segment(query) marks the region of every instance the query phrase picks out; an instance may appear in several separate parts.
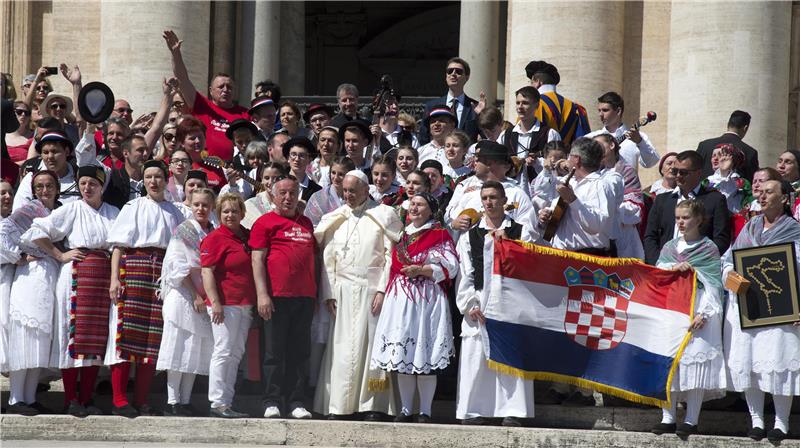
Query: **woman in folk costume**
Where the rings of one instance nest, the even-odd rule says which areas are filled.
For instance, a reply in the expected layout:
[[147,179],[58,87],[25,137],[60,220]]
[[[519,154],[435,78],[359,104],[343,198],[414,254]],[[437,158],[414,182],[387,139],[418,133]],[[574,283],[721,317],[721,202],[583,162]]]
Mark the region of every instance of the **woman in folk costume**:
[[[108,243],[113,246],[109,295],[115,306],[111,306],[109,340],[104,362],[111,366],[113,398],[112,414],[131,418],[141,415],[157,415],[156,411],[147,404],[147,397],[155,371],[163,324],[161,300],[158,296],[163,259],[173,231],[184,219],[183,214],[165,196],[167,173],[166,165],[159,161],[149,161],[144,164],[143,172],[144,186],[148,195],[127,202],[108,232]],[[126,393],[131,361],[136,363],[136,380],[133,407],[129,404]]]
[[504,211],[507,200],[504,185],[490,179],[481,185],[480,194],[484,215],[480,221],[468,231],[461,234],[456,245],[460,264],[457,288],[456,303],[464,318],[461,325],[461,347],[459,361],[458,388],[456,418],[461,419],[464,425],[481,425],[486,423],[486,417],[503,417],[502,426],[520,426],[519,418],[534,418],[534,381],[496,371],[490,368],[486,359],[481,333],[485,320],[482,311],[486,305],[486,295],[483,291],[491,261],[485,259],[485,247],[495,235],[502,234],[507,238],[531,242],[536,238],[535,231],[528,226],[516,222]]
[[184,201],[172,201],[174,205],[178,208],[187,220],[192,218],[193,214],[190,196],[192,191],[199,188],[207,188],[207,174],[201,170],[189,170],[186,175],[186,178],[183,184],[183,192],[185,196]]
[[193,215],[176,228],[165,254],[160,282],[164,325],[156,370],[167,370],[167,414],[175,416],[193,416],[190,404],[191,395],[196,375],[208,375],[213,343],[210,320],[206,312],[200,265],[200,243],[214,227],[213,223],[215,196],[212,190],[207,188],[190,188],[187,180],[187,196]]
[[245,201],[246,213],[241,223],[246,228],[249,230],[258,218],[273,209],[272,198],[272,186],[276,181],[276,179],[282,176],[287,176],[289,172],[288,166],[280,162],[269,162],[262,168],[260,180],[263,187],[262,191],[251,198]]
[[458,259],[454,244],[447,230],[443,229],[434,219],[439,207],[435,198],[430,193],[419,193],[410,198],[409,214],[410,222],[393,251],[390,275],[383,307],[377,324],[370,366],[397,373],[398,387],[401,400],[401,410],[395,421],[410,422],[415,393],[418,388],[420,413],[417,418],[418,423],[430,423],[431,407],[437,381],[436,373],[447,367],[454,352],[451,319],[446,291],[447,285],[456,277],[458,270]]
[[390,206],[395,206],[400,204],[405,199],[404,194],[404,189],[395,181],[397,172],[397,169],[393,153],[389,153],[384,155],[373,163],[371,170],[372,176],[372,183],[369,188],[370,196],[377,202]]
[[[773,442],[782,440],[789,431],[789,415],[793,396],[800,395],[800,329],[797,324],[742,329],[740,325],[740,313],[737,294],[732,291],[728,295],[724,334],[724,349],[729,376],[728,380],[729,388],[745,394],[752,421],[752,428],[747,435],[757,441],[766,436]],[[791,217],[790,198],[793,189],[788,182],[768,181],[763,184],[758,200],[763,212],[749,220],[732,246],[723,256],[723,278],[727,279],[733,270],[733,250],[794,242],[796,252],[800,253],[800,224]],[[772,394],[776,413],[774,429],[766,433],[764,426],[764,393]]]
[[59,263],[32,243],[26,243],[23,237],[30,228],[34,219],[48,216],[58,205],[59,181],[58,175],[51,171],[39,171],[32,176],[32,189],[35,199],[18,208],[0,224],[0,263],[16,265],[9,293],[6,328],[8,341],[5,351],[6,362],[4,369],[9,372],[10,391],[8,412],[26,415],[36,415],[44,408],[35,400],[40,369],[52,367],[50,362],[55,296],[54,291],[59,271]]
[[344,177],[347,173],[356,168],[354,163],[351,159],[341,156],[333,160],[326,171],[330,178],[327,182],[327,186],[312,194],[308,201],[303,214],[310,219],[315,227],[320,221],[322,216],[337,209],[344,204],[343,197],[343,183]]
[[617,231],[616,239],[617,256],[623,258],[633,258],[644,259],[644,250],[638,227],[642,220],[644,204],[640,181],[636,171],[619,156],[620,147],[615,138],[610,134],[601,134],[593,138],[599,142],[604,149],[603,166],[606,171],[604,175],[618,174],[623,180],[623,195],[617,215],[618,224],[614,226]]
[[[699,228],[703,220],[704,210],[702,201],[686,200],[676,206],[675,217],[680,236],[666,243],[662,249],[657,264],[658,268],[682,271],[693,269],[697,278],[693,318],[690,328],[692,337],[682,354],[678,369],[672,381],[671,398],[671,407],[662,409],[662,421],[651,430],[657,434],[674,432],[683,439],[697,432],[698,419],[703,400],[718,398],[722,396],[726,387],[725,369],[722,342],[722,326],[723,314],[720,257],[717,247],[711,240],[700,235]],[[687,401],[685,423],[676,426],[676,406],[678,401]]]
[[[7,243],[7,236],[0,236],[0,372],[7,372],[7,360],[6,353],[8,345],[7,333],[6,329],[8,322],[10,291],[13,281],[16,265],[16,258],[12,253],[12,259],[6,259],[3,248],[6,241]],[[0,229],[4,229],[3,221],[11,214],[14,190],[11,183],[5,178],[0,179]],[[3,231],[2,235],[8,235],[9,232]]]
[[[119,211],[116,207],[102,201],[102,197],[106,174],[102,167],[92,165],[78,168],[78,188],[84,200],[71,202],[57,209],[47,217],[35,219],[25,239],[35,244],[48,255],[62,264],[56,290],[57,306],[51,360],[51,366],[61,368],[64,388],[65,409],[68,414],[79,417],[101,414],[99,409],[91,405],[92,393],[106,348],[109,329],[109,308],[108,291],[111,267],[109,246],[106,241],[107,233]],[[63,240],[62,249],[54,245]],[[77,388],[80,376],[80,394]]]

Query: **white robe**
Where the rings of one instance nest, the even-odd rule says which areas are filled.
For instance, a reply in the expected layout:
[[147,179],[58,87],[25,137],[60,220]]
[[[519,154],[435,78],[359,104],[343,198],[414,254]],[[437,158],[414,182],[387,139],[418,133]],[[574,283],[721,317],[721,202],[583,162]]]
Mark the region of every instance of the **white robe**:
[[[509,417],[530,418],[534,417],[534,381],[496,372],[488,366],[481,335],[482,329],[478,321],[473,321],[468,315],[473,306],[484,310],[486,303],[486,298],[482,291],[475,289],[469,234],[465,232],[458,238],[457,251],[460,262],[460,273],[458,280],[456,301],[459,309],[464,316],[461,334],[462,341],[459,368],[456,418],[461,419],[480,417]],[[521,240],[532,241],[535,235],[527,225],[523,225]],[[492,238],[487,234],[484,244],[484,261],[493,255],[488,249]],[[484,280],[490,279],[489,265],[484,262]],[[507,216],[500,228],[510,227],[510,221]],[[478,225],[482,228],[487,229],[484,217]]]
[[[63,240],[68,248],[79,248],[109,250],[109,246],[106,241],[107,232],[119,212],[117,208],[104,202],[98,210],[94,209],[84,201],[80,200],[69,203],[55,210],[48,217],[35,219],[30,230],[25,236],[31,241],[44,238],[54,242]],[[76,359],[70,356],[68,348],[69,342],[69,314],[72,292],[72,262],[61,264],[56,289],[57,304],[51,355],[51,366],[62,369],[98,365],[102,365],[102,361],[93,359]]]
[[[383,292],[388,280],[392,249],[403,227],[393,209],[384,205],[377,205],[371,199],[355,210],[345,205],[324,216],[314,234],[323,252],[324,267],[320,282],[320,296],[323,300],[332,299],[336,301],[337,313],[331,329],[316,390],[314,410],[322,414],[348,415],[357,412],[373,411],[394,414],[396,406],[391,382],[385,372],[369,367],[375,328],[378,318],[371,313],[372,300],[377,292]],[[369,387],[371,382],[381,390],[373,392]]]
[[162,267],[161,288],[163,323],[162,339],[156,366],[157,370],[167,370],[204,375],[208,375],[214,342],[212,334],[210,318],[206,312],[198,313],[193,306],[195,298],[194,290],[187,287],[187,282],[200,283],[200,261],[199,244],[208,233],[196,221],[191,219],[180,224],[168,246]]
[[268,200],[265,192],[261,192],[255,196],[245,201],[246,212],[245,216],[241,222],[242,226],[248,229],[251,229],[256,220],[263,215],[272,210],[273,206]]

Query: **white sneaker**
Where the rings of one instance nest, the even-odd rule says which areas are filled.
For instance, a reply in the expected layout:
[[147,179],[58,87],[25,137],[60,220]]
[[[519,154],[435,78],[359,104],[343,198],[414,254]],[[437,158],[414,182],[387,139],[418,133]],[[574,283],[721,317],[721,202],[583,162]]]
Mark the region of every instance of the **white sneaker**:
[[291,412],[291,416],[296,419],[310,419],[313,415],[303,407],[297,407]]
[[281,414],[279,408],[276,406],[271,406],[267,407],[264,413],[264,418],[280,418]]

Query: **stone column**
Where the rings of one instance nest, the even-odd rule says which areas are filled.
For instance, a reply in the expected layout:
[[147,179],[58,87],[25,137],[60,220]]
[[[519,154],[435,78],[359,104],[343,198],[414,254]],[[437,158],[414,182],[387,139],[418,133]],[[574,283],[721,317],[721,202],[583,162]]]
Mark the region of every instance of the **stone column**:
[[198,92],[207,95],[208,91],[210,5],[209,1],[188,2],[178,1],[110,2],[100,3],[101,24],[100,37],[100,72],[102,81],[109,85],[116,97],[129,100],[134,111],[134,119],[143,113],[157,110],[162,94],[162,79],[172,74],[171,57],[162,36],[164,30],[170,28],[183,40],[182,51],[191,79]]
[[515,118],[513,92],[530,83],[523,68],[532,60],[544,60],[558,67],[561,79],[557,91],[587,108],[592,129],[600,127],[595,114],[596,98],[603,93],[613,90],[622,93],[623,77],[624,17],[625,2],[604,1],[596,2],[531,2],[523,0],[508,0],[508,30],[506,66],[505,117],[513,122]]
[[669,74],[669,108],[668,139],[669,149],[675,151],[695,149],[700,140],[720,135],[724,130],[731,111],[738,109],[745,110],[752,115],[751,127],[744,140],[759,151],[759,160],[762,166],[772,166],[779,153],[786,149],[789,85],[790,35],[792,4],[787,2],[695,3],[673,2],[671,13],[671,32]]
[[794,2],[792,9],[792,22],[790,52],[791,56],[789,112],[788,129],[788,146],[791,148],[800,148],[800,4]]
[[[235,81],[239,81],[236,71],[235,59],[236,51],[236,3],[229,1],[217,1],[212,4],[212,15],[210,51],[211,56],[210,65],[210,74],[222,73],[226,73],[234,77]],[[247,86],[236,85],[240,89]]]
[[31,11],[31,2],[1,2],[0,7],[0,34],[2,38],[0,58],[0,71],[11,74],[19,99],[22,95],[21,86],[23,77],[30,72],[34,72],[36,68],[31,68],[31,22],[32,18]]
[[467,95],[477,100],[481,92],[485,92],[487,99],[487,104],[492,104],[496,98],[498,75],[498,39],[499,17],[499,2],[489,1],[462,1],[460,13],[459,48],[459,56],[470,64],[471,72],[470,78],[465,88]]
[[[275,82],[280,82],[280,59],[281,35],[280,31],[281,5],[278,1],[259,1],[255,3],[254,14],[253,46],[252,75],[252,84],[269,78]],[[248,36],[242,36],[244,40]]]
[[280,36],[281,40],[280,51],[280,75],[282,94],[287,95],[300,96],[305,94],[306,40],[305,2],[283,1],[281,5],[280,18]]

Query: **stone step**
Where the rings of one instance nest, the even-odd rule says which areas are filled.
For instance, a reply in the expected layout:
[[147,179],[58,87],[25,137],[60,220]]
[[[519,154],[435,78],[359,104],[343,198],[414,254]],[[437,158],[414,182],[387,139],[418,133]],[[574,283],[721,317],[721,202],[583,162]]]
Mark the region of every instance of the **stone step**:
[[[696,435],[685,442],[672,435],[657,436],[644,432],[541,428],[474,427],[461,425],[373,423],[349,421],[258,419],[225,420],[206,418],[177,418],[143,417],[131,420],[118,417],[104,416],[79,419],[68,416],[54,415],[28,417],[4,415],[0,418],[3,446],[12,446],[14,440],[106,442],[118,448],[127,442],[188,445],[195,444],[225,445],[230,444],[296,446],[398,447],[439,448],[488,447],[520,448],[525,447],[554,448],[578,447],[653,448],[730,448],[765,447],[766,441],[756,442],[744,437]],[[785,440],[782,447],[800,447],[800,440]]]

